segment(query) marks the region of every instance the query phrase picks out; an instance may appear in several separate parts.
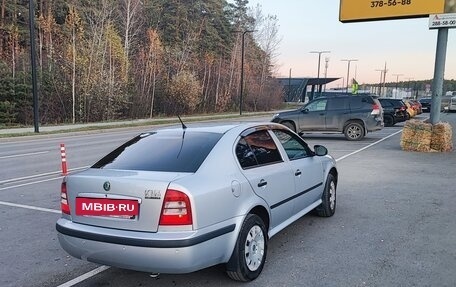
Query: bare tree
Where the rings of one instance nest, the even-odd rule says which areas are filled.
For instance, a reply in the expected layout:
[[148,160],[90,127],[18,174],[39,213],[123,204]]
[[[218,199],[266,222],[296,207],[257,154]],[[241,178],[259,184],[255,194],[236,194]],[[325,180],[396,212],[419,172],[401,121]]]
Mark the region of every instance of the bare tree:
[[129,60],[131,51],[131,47],[135,40],[140,30],[140,28],[143,23],[143,17],[138,16],[144,9],[142,0],[122,0],[120,3],[120,10],[122,18],[123,29],[124,33],[124,46],[126,66],[125,77],[126,78],[128,77],[129,65]]

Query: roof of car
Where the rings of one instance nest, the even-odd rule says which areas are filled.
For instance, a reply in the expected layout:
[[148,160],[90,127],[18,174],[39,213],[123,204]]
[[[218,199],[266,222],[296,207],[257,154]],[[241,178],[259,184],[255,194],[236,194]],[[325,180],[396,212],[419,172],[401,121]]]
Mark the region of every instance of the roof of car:
[[[226,124],[209,123],[199,124],[195,124],[195,126],[187,125],[186,132],[200,132],[221,133],[225,133],[230,130],[236,128],[243,129],[247,129],[252,127],[265,126],[281,126],[277,124],[270,122],[252,122],[246,123],[238,122],[240,123]],[[177,125],[175,126],[169,127],[153,130],[149,132],[171,132],[182,131],[182,125]]]

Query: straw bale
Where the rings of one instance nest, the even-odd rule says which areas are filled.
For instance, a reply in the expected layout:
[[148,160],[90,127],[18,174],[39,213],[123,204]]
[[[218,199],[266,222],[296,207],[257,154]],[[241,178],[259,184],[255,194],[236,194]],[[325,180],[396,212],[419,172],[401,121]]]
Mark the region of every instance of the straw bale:
[[430,151],[430,147],[432,136],[432,125],[430,124],[415,120],[410,120],[406,122],[403,130],[401,138],[401,148],[406,151],[413,151],[428,152]]
[[450,124],[445,122],[441,122],[434,125],[432,135],[430,147],[432,149],[441,152],[449,152],[453,150],[452,132],[452,128]]

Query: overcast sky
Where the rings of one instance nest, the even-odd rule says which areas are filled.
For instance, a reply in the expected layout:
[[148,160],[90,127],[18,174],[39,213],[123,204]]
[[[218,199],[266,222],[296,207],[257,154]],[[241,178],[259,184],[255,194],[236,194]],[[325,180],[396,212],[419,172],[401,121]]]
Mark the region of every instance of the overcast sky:
[[[380,79],[380,72],[376,69],[383,69],[386,61],[388,70],[386,82],[395,82],[397,77],[392,74],[404,74],[398,79],[405,81],[411,78],[415,80],[433,79],[437,39],[437,30],[428,30],[429,18],[349,23],[339,23],[339,10],[340,0],[249,0],[249,5],[253,7],[260,3],[264,15],[276,15],[279,20],[279,33],[282,38],[280,46],[278,62],[279,66],[278,76],[288,76],[291,68],[293,77],[316,77],[318,68],[318,54],[311,54],[310,51],[329,50],[331,54],[322,54],[321,60],[320,77],[324,75],[325,57],[329,57],[328,77],[347,77],[347,62],[342,62],[341,59],[358,59],[358,62],[352,62],[350,66],[350,78],[356,77],[359,83],[378,83]],[[445,79],[456,79],[456,29],[449,29],[446,64]],[[342,79],[335,86],[342,85]]]

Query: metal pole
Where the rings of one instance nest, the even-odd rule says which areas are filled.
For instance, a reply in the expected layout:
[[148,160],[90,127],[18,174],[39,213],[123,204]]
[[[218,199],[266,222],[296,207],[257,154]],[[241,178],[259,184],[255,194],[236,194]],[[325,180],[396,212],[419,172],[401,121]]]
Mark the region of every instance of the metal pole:
[[34,125],[34,132],[39,134],[39,111],[38,94],[37,85],[36,58],[35,53],[36,55],[35,41],[34,18],[34,0],[29,0],[29,18],[30,40],[31,65],[32,73],[32,83],[33,103]]
[[350,65],[351,61],[348,61],[347,77],[347,88],[346,92],[348,93],[349,87],[349,77]]
[[350,63],[353,61],[359,61],[356,59],[343,59],[340,61],[344,61],[348,62],[347,73],[347,79],[346,84],[347,84],[346,88],[346,92],[348,93],[349,87],[349,77],[350,67]]
[[331,53],[331,51],[311,51],[308,53],[318,53],[318,62],[317,79],[317,83],[318,89],[317,91],[320,95],[321,97],[321,85],[319,85],[320,73],[321,56],[322,53]]
[[443,91],[444,74],[446,54],[448,38],[448,28],[439,28],[438,31],[435,66],[434,75],[432,86],[432,96],[431,111],[430,118],[431,124],[437,124],[440,120],[441,98]]
[[327,71],[329,66],[328,62],[329,64],[329,57],[326,57],[325,60],[325,82],[324,86],[323,91],[326,92],[326,87]]
[[382,95],[382,80],[383,70],[379,69],[375,70],[378,71],[380,71],[380,76],[379,87],[378,91],[380,98]]
[[242,115],[243,105],[243,97],[244,79],[244,48],[245,38],[245,34],[249,32],[254,32],[254,30],[245,30],[247,31],[243,31],[242,36],[241,58],[241,78],[240,97],[240,104],[239,102],[240,115]]
[[288,93],[288,97],[287,101],[291,100],[290,99],[291,91],[291,74],[292,70],[290,67],[289,72],[289,78]]
[[404,74],[393,74],[391,75],[396,76],[396,85],[395,90],[396,88],[395,97],[393,98],[397,98],[398,92],[398,80],[399,76],[401,76]]
[[383,91],[385,94],[386,97],[387,95],[386,84],[386,75],[388,70],[385,68],[387,68],[387,64],[385,61],[385,64],[383,74]]

